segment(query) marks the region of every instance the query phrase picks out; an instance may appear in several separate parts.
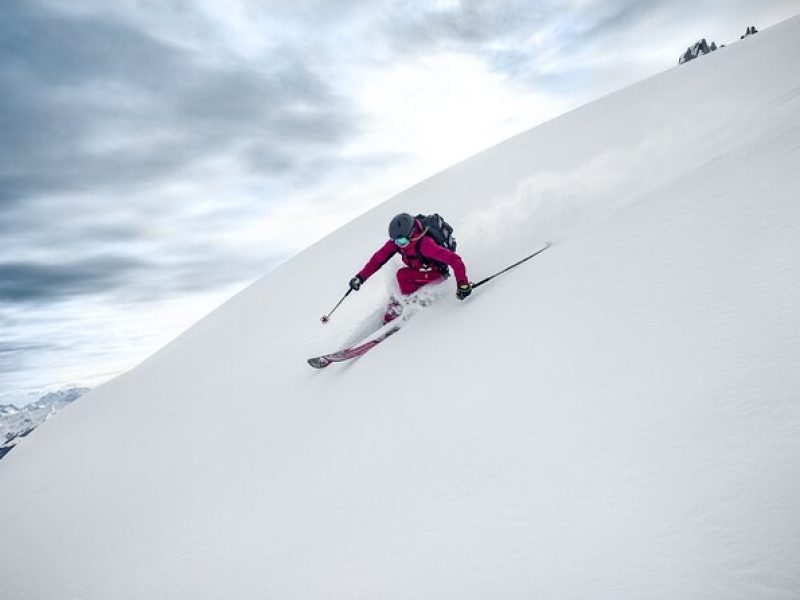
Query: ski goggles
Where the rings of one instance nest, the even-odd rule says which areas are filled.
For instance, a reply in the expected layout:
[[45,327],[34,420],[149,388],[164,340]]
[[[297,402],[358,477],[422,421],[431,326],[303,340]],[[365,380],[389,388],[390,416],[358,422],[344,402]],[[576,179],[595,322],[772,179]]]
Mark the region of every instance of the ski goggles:
[[394,241],[397,246],[402,248],[408,246],[411,240],[407,237],[399,237],[394,239]]

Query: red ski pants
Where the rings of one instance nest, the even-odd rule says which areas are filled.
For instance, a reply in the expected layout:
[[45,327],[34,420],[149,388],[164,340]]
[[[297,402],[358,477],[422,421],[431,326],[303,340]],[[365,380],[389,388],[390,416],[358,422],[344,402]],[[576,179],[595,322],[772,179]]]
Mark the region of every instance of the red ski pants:
[[422,271],[408,267],[403,267],[397,271],[397,279],[399,284],[400,290],[403,295],[407,295],[415,292],[422,287],[428,284],[437,282],[443,279],[442,273],[438,270]]

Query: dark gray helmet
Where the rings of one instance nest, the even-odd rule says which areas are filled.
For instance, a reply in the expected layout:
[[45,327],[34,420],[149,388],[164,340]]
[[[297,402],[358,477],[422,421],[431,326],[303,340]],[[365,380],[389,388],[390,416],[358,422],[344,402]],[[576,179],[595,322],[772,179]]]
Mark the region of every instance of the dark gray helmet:
[[414,228],[415,221],[414,217],[407,213],[402,213],[395,216],[391,221],[388,227],[389,237],[393,240],[404,237],[409,239]]

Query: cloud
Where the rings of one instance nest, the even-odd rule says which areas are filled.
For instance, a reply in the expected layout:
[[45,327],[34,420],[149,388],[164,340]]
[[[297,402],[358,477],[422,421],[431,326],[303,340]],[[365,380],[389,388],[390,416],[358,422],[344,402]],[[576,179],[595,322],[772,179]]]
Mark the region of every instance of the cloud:
[[130,271],[144,267],[143,262],[126,258],[103,258],[63,264],[40,264],[29,262],[12,262],[0,263],[0,302],[25,302],[57,299],[62,297],[95,293],[122,285],[130,276]]
[[[407,4],[396,5],[384,19],[388,47],[387,61],[395,61],[399,56],[436,52],[455,52],[479,58],[493,71],[505,77],[509,86],[573,96],[582,102],[672,66],[681,49],[693,41],[696,35],[727,35],[732,40],[739,26],[731,25],[753,10],[742,3],[732,6],[712,0],[677,2],[670,0],[550,0],[539,2],[516,0],[497,2],[481,0],[456,0],[447,2],[415,2],[409,11]],[[787,13],[793,0],[766,0],[760,10],[778,15]],[[668,53],[653,50],[670,48]]]
[[0,203],[49,190],[90,189],[117,189],[163,181],[189,165],[222,153],[240,153],[262,176],[287,173],[323,147],[339,143],[357,131],[358,116],[350,102],[336,94],[330,85],[303,63],[303,57],[289,47],[278,48],[260,64],[211,61],[181,47],[171,45],[112,20],[68,17],[14,1],[5,7],[0,27],[4,68],[0,73],[0,128]]
[[[17,373],[24,364],[27,356],[44,353],[53,350],[55,346],[51,344],[33,343],[27,343],[20,341],[8,342],[0,341],[0,373]],[[0,404],[4,403],[0,397]]]
[[[449,3],[419,3],[416,11],[399,9],[389,19],[394,24],[389,27],[392,41],[400,52],[437,48],[479,54],[500,69],[521,62],[521,57],[527,57],[526,62],[533,65],[552,54],[573,55],[579,52],[581,47],[601,39],[617,35],[621,29],[633,26],[644,13],[658,10],[665,0],[611,0],[600,2],[573,0],[554,0],[533,3],[522,0],[513,0],[505,2],[490,2],[478,0],[463,0]],[[515,55],[517,60],[509,59],[509,55]]]
[[[69,236],[67,232],[58,233],[58,225],[40,225],[36,234],[31,233],[24,240],[19,236],[11,239],[28,247],[28,252],[17,252],[17,256],[30,255],[36,259],[0,262],[0,303],[24,306],[46,306],[76,298],[84,298],[88,307],[93,303],[153,303],[166,299],[218,289],[249,281],[268,270],[285,257],[265,245],[261,249],[235,245],[221,240],[214,244],[213,232],[178,237],[173,240],[151,240],[134,226],[135,216],[126,228],[123,224],[79,225],[78,229],[84,232],[94,229],[91,239]],[[3,242],[0,248],[11,245]]]
[[[0,208],[0,265],[0,301],[44,305],[75,297],[111,298],[125,296],[145,302],[218,288],[251,280],[285,257],[292,247],[254,248],[252,240],[234,239],[236,230],[264,218],[270,205],[303,188],[321,184],[348,160],[357,166],[364,157],[344,158],[336,150],[359,132],[360,117],[354,104],[309,65],[303,50],[277,43],[256,61],[197,45],[131,16],[132,3],[121,2],[112,6],[84,1],[66,5],[8,0],[0,26],[0,52],[4,67],[0,72]],[[152,17],[179,15],[181,24],[200,30],[207,26],[203,12],[186,12],[184,3],[162,3]]]

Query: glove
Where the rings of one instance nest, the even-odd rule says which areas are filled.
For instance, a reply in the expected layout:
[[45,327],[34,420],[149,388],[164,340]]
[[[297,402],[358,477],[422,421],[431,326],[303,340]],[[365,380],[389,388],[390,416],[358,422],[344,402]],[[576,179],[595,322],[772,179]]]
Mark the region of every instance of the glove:
[[363,281],[360,276],[357,275],[351,279],[349,283],[349,286],[351,290],[358,291]]
[[460,284],[457,289],[456,296],[459,300],[463,300],[471,294],[473,288],[472,283],[467,283],[465,284]]

